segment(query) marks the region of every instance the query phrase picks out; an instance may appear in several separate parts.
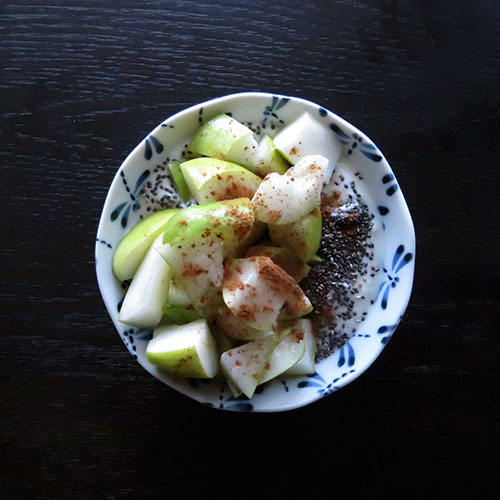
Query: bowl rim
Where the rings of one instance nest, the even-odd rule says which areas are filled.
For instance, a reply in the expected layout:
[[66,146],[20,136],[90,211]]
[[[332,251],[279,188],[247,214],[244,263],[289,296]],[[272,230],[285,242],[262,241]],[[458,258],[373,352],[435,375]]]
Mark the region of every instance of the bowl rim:
[[[354,132],[374,143],[367,135],[341,116],[313,101],[300,97],[269,92],[253,91],[243,91],[215,97],[192,105],[177,112],[163,120],[140,140],[136,146],[129,152],[117,170],[108,188],[99,219],[95,249],[96,260],[95,269],[98,286],[104,304],[116,330],[117,326],[112,314],[115,306],[110,303],[104,291],[104,279],[98,271],[97,262],[97,254],[100,247],[99,237],[105,224],[104,214],[108,212],[112,199],[112,188],[120,177],[120,173],[127,168],[128,164],[134,161],[146,138],[157,132],[164,126],[185,116],[197,111],[204,107],[215,105],[221,102],[235,100],[242,98],[284,98],[305,105],[323,109],[340,124],[346,127],[349,131]],[[225,406],[221,409],[216,405],[209,405],[202,397],[202,393],[184,391],[182,387],[167,383],[141,362],[139,356],[134,357],[140,366],[153,376],[157,381],[166,385],[180,393],[206,406],[227,411],[250,413],[275,413],[294,410],[307,406],[341,389],[351,383],[368,370],[379,356],[388,343],[379,343],[378,349],[372,349],[364,364],[351,373],[338,385],[334,391],[323,393],[316,392],[312,397],[271,408],[255,408],[249,412],[237,408]],[[398,211],[404,220],[404,225],[408,232],[407,236],[413,248],[413,256],[409,268],[408,284],[404,289],[405,293],[398,310],[399,316],[392,333],[398,328],[409,304],[414,284],[416,252],[416,237],[414,224],[403,191],[399,189]],[[393,175],[395,180],[399,184],[385,155],[379,150],[385,163],[384,170]]]

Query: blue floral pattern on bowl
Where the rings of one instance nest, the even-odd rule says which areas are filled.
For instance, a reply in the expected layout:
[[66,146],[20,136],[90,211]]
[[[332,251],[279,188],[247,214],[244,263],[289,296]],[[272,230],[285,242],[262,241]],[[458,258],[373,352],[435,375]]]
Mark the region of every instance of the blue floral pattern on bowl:
[[[374,362],[396,329],[408,304],[413,282],[415,247],[415,236],[412,222],[406,203],[392,171],[383,154],[367,136],[337,115],[314,103],[295,97],[253,92],[229,95],[196,105],[165,120],[144,138],[123,162],[110,187],[103,209],[97,233],[95,250],[96,272],[101,293],[108,312],[123,342],[132,355],[149,373],[176,390],[206,405],[223,410],[253,412],[273,412],[295,409],[315,401],[343,387],[360,375]],[[373,201],[373,212],[383,230],[384,260],[380,284],[374,300],[362,325],[348,341],[330,356],[318,363],[314,375],[279,378],[259,386],[251,401],[244,397],[234,398],[226,384],[217,379],[206,381],[177,378],[158,371],[146,360],[145,349],[152,334],[151,330],[139,330],[120,323],[118,319],[118,311],[125,292],[124,286],[112,274],[111,261],[114,250],[126,231],[152,209],[140,197],[141,189],[153,176],[154,169],[168,158],[181,158],[184,148],[201,123],[218,113],[229,113],[238,120],[259,125],[260,130],[278,130],[295,119],[305,110],[315,115],[344,146],[341,160],[365,178]]]

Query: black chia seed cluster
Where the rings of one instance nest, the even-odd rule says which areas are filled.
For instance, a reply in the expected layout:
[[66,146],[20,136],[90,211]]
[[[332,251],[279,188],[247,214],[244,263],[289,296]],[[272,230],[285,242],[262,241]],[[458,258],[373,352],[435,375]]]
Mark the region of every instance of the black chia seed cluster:
[[371,241],[371,233],[374,216],[364,204],[352,181],[350,186],[339,186],[339,190],[350,188],[350,193],[345,201],[340,202],[341,192],[337,190],[322,200],[323,231],[321,244],[318,254],[322,261],[314,265],[309,274],[300,284],[303,290],[309,298],[314,308],[310,316],[313,324],[317,342],[316,361],[326,358],[334,351],[340,347],[356,332],[356,326],[365,319],[366,314],[354,306],[361,300],[367,300],[362,294],[362,282],[369,277],[373,278],[379,269],[372,265],[374,254],[374,245]]
[[153,174],[152,179],[145,182],[140,192],[142,198],[145,202],[147,206],[146,210],[149,212],[165,208],[182,208],[188,205],[182,201],[176,189],[169,167],[170,158],[168,158],[160,164],[156,165],[152,172]]

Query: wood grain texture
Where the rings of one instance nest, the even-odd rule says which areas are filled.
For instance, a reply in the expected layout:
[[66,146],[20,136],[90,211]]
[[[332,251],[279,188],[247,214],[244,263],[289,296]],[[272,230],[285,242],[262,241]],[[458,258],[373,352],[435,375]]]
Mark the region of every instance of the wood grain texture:
[[[498,486],[498,378],[500,297],[498,292],[499,130],[500,5],[494,1],[277,1],[32,1],[0,2],[0,164],[2,169],[0,311],[1,486],[3,498],[205,498],[285,497],[303,492],[322,498],[345,490],[355,497],[411,492],[448,498],[454,491],[469,492],[476,498],[493,498]],[[93,264],[96,227],[109,184],[125,156],[151,129],[174,112],[213,97],[247,89],[296,95],[324,105],[362,129],[383,150],[393,168],[412,212],[417,234],[415,287],[407,313],[387,349],[367,373],[343,390],[302,410],[276,415],[235,415],[207,409],[155,381],[131,358],[109,320],[98,291]]]

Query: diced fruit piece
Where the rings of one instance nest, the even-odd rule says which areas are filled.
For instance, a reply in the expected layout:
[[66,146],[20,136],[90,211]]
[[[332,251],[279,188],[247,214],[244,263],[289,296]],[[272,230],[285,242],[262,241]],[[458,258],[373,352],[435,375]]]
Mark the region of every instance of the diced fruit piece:
[[222,244],[211,237],[205,240],[197,243],[183,242],[175,245],[165,244],[158,250],[160,254],[171,267],[175,282],[185,291],[196,311],[201,315],[209,319],[213,317],[222,303],[221,290],[223,274],[223,261]]
[[193,309],[190,309],[178,307],[167,307],[164,311],[162,322],[169,323],[173,323],[178,325],[182,325],[200,319],[200,315]]
[[257,256],[243,259],[235,259],[225,264],[222,292],[224,301],[232,313],[249,326],[258,330],[265,331],[272,330],[284,304],[284,318],[290,318],[306,314],[312,310],[311,303],[297,284],[294,279],[267,257]]
[[[262,244],[256,246],[250,247],[244,256],[246,258],[257,256],[265,256],[270,258],[274,263],[280,267],[298,282],[304,278],[308,273],[311,267],[306,264],[298,257],[287,248]],[[284,226],[276,226],[280,228]]]
[[218,349],[219,356],[225,352],[239,345],[235,340],[226,335],[224,331],[216,325],[212,325],[210,328],[213,335],[216,341]]
[[157,250],[161,245],[162,235],[160,234],[150,248],[141,263],[127,291],[118,316],[119,321],[131,325],[138,327],[153,327],[159,324],[162,317],[164,308],[168,300],[171,271],[169,266],[159,254]]
[[256,173],[254,167],[257,161],[258,144],[252,133],[243,136],[237,141],[234,144],[227,153],[225,159],[231,162],[233,162],[251,170]]
[[252,198],[262,179],[250,171],[237,164],[222,160],[211,158],[197,158],[185,162],[179,165],[190,192],[193,197],[200,205],[223,200],[230,200],[243,197]]
[[262,339],[255,340],[230,350],[223,353],[220,359],[220,367],[225,376],[229,386],[234,396],[237,397],[242,393],[249,398],[252,398],[266,364],[271,354],[277,343],[277,337],[272,334]]
[[330,176],[340,156],[342,149],[342,144],[336,135],[329,127],[318,122],[311,114],[306,112],[275,135],[274,142],[278,149],[288,161],[294,165],[301,159],[308,155],[319,154],[325,157],[329,160]]
[[267,225],[261,221],[255,220],[251,230],[247,236],[235,246],[233,250],[226,254],[234,258],[242,257],[249,247],[261,240],[267,227]]
[[192,246],[211,238],[218,239],[222,244],[226,256],[251,233],[254,220],[254,212],[249,198],[238,198],[238,199],[215,202],[209,204],[186,207],[176,213],[167,223],[165,227],[163,241],[173,246],[180,245]]
[[268,174],[261,183],[252,200],[257,219],[267,223],[284,224],[295,222],[303,217],[320,205],[325,165],[329,162],[323,157],[315,155],[301,159],[301,164],[291,168],[283,175],[275,173]]
[[291,165],[288,162],[277,149],[272,138],[268,135],[264,133],[258,144],[257,153],[254,166],[251,169],[257,174],[263,177],[269,173],[274,172],[281,174],[285,173]]
[[216,316],[216,323],[228,336],[234,339],[245,340],[252,340],[265,337],[273,332],[273,330],[261,331],[248,326],[244,321],[236,316],[226,307],[221,307]]
[[113,273],[121,281],[129,280],[133,277],[145,255],[154,241],[163,231],[168,221],[179,210],[175,209],[167,209],[153,213],[140,221],[128,232],[120,242],[113,255],[112,264]]
[[322,217],[320,209],[316,207],[313,211],[295,222],[287,224],[268,224],[270,239],[274,244],[282,246],[288,249],[292,252],[303,262],[308,262],[313,259],[320,246],[322,231]]
[[298,285],[292,289],[282,310],[278,318],[279,321],[299,318],[308,314],[313,310],[313,306],[307,296],[303,292]]
[[292,175],[296,177],[303,177],[309,174],[316,174],[320,176],[324,184],[328,184],[331,178],[333,172],[332,165],[328,159],[321,155],[307,155],[300,159],[294,166],[289,169]]
[[185,290],[180,286],[177,283],[175,279],[172,279],[170,283],[169,296],[168,301],[168,305],[171,307],[187,308],[191,305],[191,301]]
[[303,356],[299,361],[286,371],[286,375],[310,375],[315,373],[315,359],[316,343],[312,329],[311,321],[307,319],[298,320],[297,324],[294,328],[294,333],[301,333],[303,336],[305,347],[305,352]]
[[188,151],[192,153],[215,158],[224,159],[227,153],[235,143],[242,137],[253,133],[250,129],[231,117],[225,114],[220,114],[202,125],[188,146]]
[[187,184],[181,169],[181,163],[177,161],[170,161],[168,165],[171,174],[174,181],[175,186],[181,198],[184,203],[188,202],[191,198],[190,190]]
[[206,319],[200,319],[184,325],[169,325],[161,327],[155,330],[153,338],[149,341],[146,351],[147,359],[159,369],[179,376],[195,378],[212,378],[218,373],[219,360],[217,344],[209,329]]
[[306,350],[306,347],[303,333],[298,330],[293,330],[281,339],[273,351],[263,371],[259,384],[264,383],[280,375],[288,370],[292,367],[303,357]]

